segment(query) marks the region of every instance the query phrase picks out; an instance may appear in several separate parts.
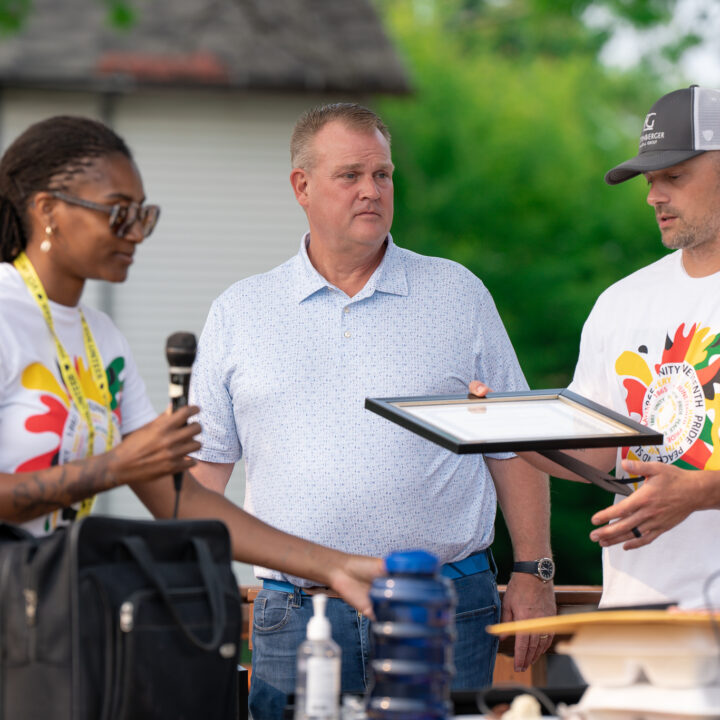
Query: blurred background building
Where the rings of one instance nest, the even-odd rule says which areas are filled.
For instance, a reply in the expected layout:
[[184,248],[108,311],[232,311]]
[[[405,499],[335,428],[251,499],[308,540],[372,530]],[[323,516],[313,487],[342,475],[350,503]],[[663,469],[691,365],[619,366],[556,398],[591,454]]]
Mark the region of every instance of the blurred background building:
[[[375,107],[392,130],[395,196],[394,241],[410,250],[457,260],[479,276],[491,292],[531,388],[565,387],[573,375],[582,325],[602,289],[665,254],[641,177],[614,189],[602,182],[606,170],[635,153],[645,113],[660,95],[694,82],[720,88],[720,4],[715,0],[569,0],[552,4],[542,0],[175,0],[0,0],[0,144],[4,148],[29,123],[59,112],[88,114],[105,120],[129,141],[144,176],[148,199],[164,206],[159,229],[140,249],[126,284],[88,286],[85,300],[108,311],[128,337],[157,410],[167,403],[166,337],[177,330],[200,331],[212,299],[237,279],[270,269],[295,253],[306,224],[289,186],[289,137],[294,120],[306,108],[327,100],[357,100]],[[560,584],[600,583],[600,553],[589,537],[591,516],[610,502],[605,490],[559,480],[552,482],[552,539]],[[512,566],[512,547],[499,514],[493,550],[504,583]],[[98,510],[128,514],[143,511],[129,491],[120,489],[101,498]],[[241,502],[245,485],[235,477],[230,485],[233,499]]]
[[[78,114],[98,118],[114,128],[129,144],[143,176],[148,200],[162,206],[161,222],[153,235],[138,250],[128,281],[122,285],[90,282],[83,300],[107,312],[127,337],[155,408],[161,412],[167,404],[167,366],[164,355],[165,340],[173,331],[191,331],[199,335],[212,300],[236,280],[271,269],[296,253],[307,224],[289,185],[289,139],[293,124],[302,111],[322,101],[354,100],[367,103],[371,94],[408,92],[408,79],[368,0],[325,2],[321,0],[178,0],[137,4],[137,14],[125,31],[110,19],[107,4],[94,0],[36,0],[20,30],[0,40],[0,141],[3,149],[31,123],[56,114]],[[148,515],[129,488],[121,488],[98,497],[96,511],[126,515]],[[241,467],[237,469],[228,494],[241,505],[245,491]],[[247,569],[239,569],[243,580],[252,578]]]

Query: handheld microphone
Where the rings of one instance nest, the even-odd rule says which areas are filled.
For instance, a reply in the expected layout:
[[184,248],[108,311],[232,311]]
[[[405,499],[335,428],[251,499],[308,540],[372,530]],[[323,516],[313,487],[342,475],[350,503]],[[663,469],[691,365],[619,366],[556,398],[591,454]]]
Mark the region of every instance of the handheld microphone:
[[[188,395],[192,365],[195,358],[197,346],[195,335],[188,332],[176,332],[168,337],[166,343],[166,356],[169,367],[169,395],[173,411],[188,405]],[[177,472],[173,476],[176,493],[180,492],[182,484],[183,472]]]

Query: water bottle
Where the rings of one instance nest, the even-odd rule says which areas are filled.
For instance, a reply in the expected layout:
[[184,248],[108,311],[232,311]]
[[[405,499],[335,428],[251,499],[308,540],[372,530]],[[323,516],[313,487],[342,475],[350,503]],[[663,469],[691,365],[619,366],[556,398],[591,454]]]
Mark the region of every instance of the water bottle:
[[454,620],[456,601],[455,591],[451,581],[440,575],[440,563],[436,557],[424,551],[406,551],[392,554],[385,559],[388,576],[374,580],[370,594],[376,620],[371,625],[371,683],[367,703],[367,716],[376,720],[436,720],[451,717],[450,685],[454,672],[452,649],[456,635]]

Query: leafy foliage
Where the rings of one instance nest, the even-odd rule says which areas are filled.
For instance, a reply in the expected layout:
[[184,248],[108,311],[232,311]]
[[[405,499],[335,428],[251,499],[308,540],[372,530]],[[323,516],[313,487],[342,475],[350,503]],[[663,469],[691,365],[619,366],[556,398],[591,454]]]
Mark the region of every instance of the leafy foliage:
[[18,31],[24,22],[31,9],[31,0],[0,0],[0,33],[5,34]]
[[[8,34],[20,31],[31,15],[33,10],[32,0],[0,0],[0,34]],[[129,0],[95,0],[107,7],[107,17],[110,25],[119,30],[127,30],[133,27],[136,20],[136,14]],[[61,12],[60,4],[57,12]]]
[[114,27],[120,30],[130,30],[134,25],[137,18],[136,13],[131,5],[123,0],[103,0],[108,6],[108,21]]
[[[576,18],[584,3],[454,1],[440,4],[444,10],[418,17],[416,4],[400,0],[384,4],[387,22],[414,75],[415,93],[410,97],[381,100],[378,108],[393,132],[396,199],[394,235],[399,244],[425,254],[448,257],[462,263],[482,279],[492,293],[532,388],[566,387],[572,377],[582,325],[599,293],[614,282],[663,254],[654,219],[645,202],[642,178],[616,188],[603,182],[605,171],[635,154],[644,112],[663,92],[644,74],[610,74],[595,61],[599,41]],[[600,582],[600,551],[588,538],[591,514],[612,501],[608,494],[592,487],[554,480],[552,530],[560,583]],[[510,567],[510,546],[501,523],[494,548],[501,568]],[[655,5],[658,12],[668,3],[630,3],[639,13],[641,5]]]

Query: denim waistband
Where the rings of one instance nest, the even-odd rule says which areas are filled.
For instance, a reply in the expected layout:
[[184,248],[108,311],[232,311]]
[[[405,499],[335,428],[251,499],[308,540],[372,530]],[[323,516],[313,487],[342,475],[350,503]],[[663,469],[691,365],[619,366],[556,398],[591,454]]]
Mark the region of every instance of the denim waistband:
[[441,574],[450,579],[457,579],[463,577],[470,576],[490,569],[489,551],[486,549],[472,554],[462,560],[445,564],[441,568]]
[[[470,576],[488,570],[490,567],[489,554],[487,549],[471,554],[471,555],[459,561],[442,565],[440,571],[443,576],[452,579],[457,579],[463,577]],[[269,579],[262,579],[262,585],[264,589],[273,590],[282,592],[293,593],[297,588],[302,594],[307,595],[316,593],[318,588],[311,588],[307,589],[293,585],[284,581]]]
[[262,579],[262,583],[263,589],[272,590],[282,592],[293,593],[296,589],[300,590],[301,594],[307,595],[308,594],[304,588],[297,586],[295,586],[290,583],[282,581],[269,579]]

